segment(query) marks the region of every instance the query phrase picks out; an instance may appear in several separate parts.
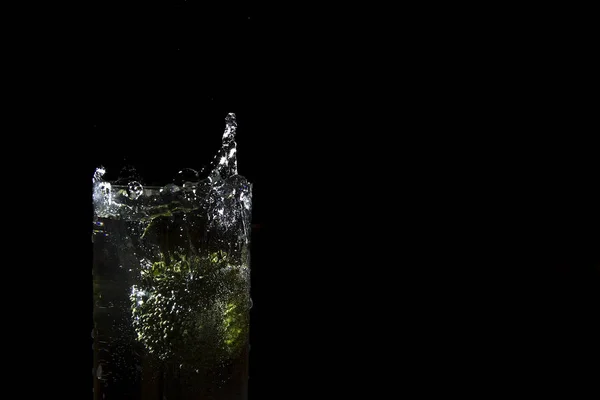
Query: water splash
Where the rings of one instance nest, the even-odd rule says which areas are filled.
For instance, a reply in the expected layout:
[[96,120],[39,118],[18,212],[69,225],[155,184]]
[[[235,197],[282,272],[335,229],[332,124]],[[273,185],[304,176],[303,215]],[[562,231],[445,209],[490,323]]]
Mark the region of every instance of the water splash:
[[235,113],[229,113],[225,119],[226,125],[222,140],[222,148],[216,157],[217,165],[212,169],[211,177],[216,180],[221,179],[226,179],[233,175],[237,175],[237,157],[236,155],[237,151],[235,139],[237,128],[237,123]]
[[99,182],[103,180],[103,177],[106,172],[105,168],[102,165],[95,170],[93,177],[93,181],[94,183]]
[[[173,344],[176,336],[186,347],[198,350],[182,358],[194,365],[187,357],[206,356],[207,349],[219,349],[227,356],[238,350],[244,341],[247,309],[249,304],[249,260],[248,255],[252,194],[252,184],[238,174],[236,137],[237,125],[235,114],[231,113],[226,116],[221,146],[209,168],[199,171],[189,168],[179,170],[172,183],[161,187],[141,185],[142,179],[128,169],[115,183],[104,180],[105,168],[99,167],[94,174],[93,198],[95,215],[107,222],[106,233],[98,239],[104,240],[115,220],[126,221],[127,237],[123,228],[109,238],[127,257],[123,257],[128,266],[114,265],[117,271],[127,271],[135,284],[131,287],[130,300],[132,323],[138,339],[149,352],[165,360],[182,350]],[[197,310],[198,304],[205,304],[205,309]],[[126,246],[135,247],[135,252]]]
[[[229,228],[251,211],[251,184],[243,177],[238,175],[237,160],[237,147],[235,139],[237,128],[237,121],[234,113],[229,113],[225,119],[225,129],[222,136],[222,144],[207,172],[204,167],[200,172],[188,167],[178,172],[173,182],[161,187],[144,187],[141,183],[141,178],[135,169],[129,166],[122,169],[119,179],[113,183],[103,180],[106,170],[103,166],[97,167],[93,177],[93,200],[96,217],[107,217],[123,219],[139,219],[143,217],[151,218],[155,212],[161,212],[179,207],[192,208],[201,206],[200,202],[205,202],[204,206],[211,208],[211,221]],[[236,207],[231,208],[231,213],[225,213],[221,210],[229,209],[232,204],[231,198],[242,205],[243,211]],[[145,206],[152,205],[155,207],[135,207],[136,203]]]

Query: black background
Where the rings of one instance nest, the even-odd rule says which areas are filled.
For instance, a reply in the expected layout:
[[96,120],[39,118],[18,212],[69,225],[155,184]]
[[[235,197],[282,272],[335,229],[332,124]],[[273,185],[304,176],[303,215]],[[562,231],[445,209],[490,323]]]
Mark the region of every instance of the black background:
[[[34,389],[80,399],[89,394],[89,332],[91,176],[99,164],[116,174],[124,164],[134,165],[145,179],[167,182],[183,167],[198,168],[210,160],[219,143],[228,111],[238,115],[238,168],[254,185],[252,247],[251,398],[327,398],[357,396],[376,398],[408,393],[489,395],[503,392],[513,394],[525,385],[531,393],[569,393],[592,382],[596,350],[599,273],[596,146],[579,133],[577,113],[544,107],[561,99],[545,70],[557,60],[554,54],[539,64],[526,56],[556,43],[536,30],[535,39],[521,46],[523,34],[504,46],[496,46],[507,33],[502,23],[489,37],[478,27],[432,17],[432,10],[371,17],[359,11],[350,17],[346,9],[273,9],[206,5],[190,0],[122,5],[94,2],[83,7],[75,26],[60,38],[37,37],[50,42],[48,55],[40,55],[27,79],[43,74],[42,113],[28,111],[8,138],[23,139],[26,144],[4,146],[12,171],[26,165],[11,152],[22,149],[37,164],[17,185],[48,181],[32,201],[33,222],[43,239],[34,252],[28,244],[18,254],[23,265],[35,264],[42,251],[65,256],[39,270],[20,268],[15,286],[35,307],[9,314],[19,302],[10,294],[6,320],[14,321],[27,314],[33,327],[15,332],[28,338],[12,370],[27,380],[12,385],[24,395]],[[10,224],[18,243],[32,235],[19,219]],[[12,266],[16,250],[6,248]],[[53,50],[65,47],[66,58]]]

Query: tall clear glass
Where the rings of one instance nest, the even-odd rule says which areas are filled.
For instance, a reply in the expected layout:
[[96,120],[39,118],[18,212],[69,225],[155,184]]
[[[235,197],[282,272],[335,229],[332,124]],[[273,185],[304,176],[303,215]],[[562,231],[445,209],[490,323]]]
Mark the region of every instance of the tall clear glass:
[[178,182],[161,187],[145,187],[136,181],[116,185],[103,179],[104,170],[99,167],[94,176],[93,284],[94,288],[94,366],[94,399],[113,400],[163,400],[190,399],[235,400],[247,398],[250,291],[249,251],[252,184],[237,173],[235,134],[236,124],[234,114],[228,114],[221,148],[208,177],[201,180],[193,170],[182,171]]

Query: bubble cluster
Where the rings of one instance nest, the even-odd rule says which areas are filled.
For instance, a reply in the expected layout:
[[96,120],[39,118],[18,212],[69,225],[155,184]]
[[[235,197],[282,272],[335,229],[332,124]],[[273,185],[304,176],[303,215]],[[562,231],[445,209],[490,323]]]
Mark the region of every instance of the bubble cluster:
[[140,183],[136,181],[133,181],[128,183],[128,188],[127,190],[129,198],[133,200],[137,199],[138,197],[142,195],[143,191],[143,187]]
[[142,283],[133,287],[130,295],[134,327],[139,341],[153,354],[163,360],[173,360],[191,366],[229,357],[236,355],[246,343],[248,331],[249,287],[248,265],[231,265],[229,257],[223,252],[187,258],[183,255],[174,256],[170,262],[160,261],[154,263],[150,269],[142,270]]

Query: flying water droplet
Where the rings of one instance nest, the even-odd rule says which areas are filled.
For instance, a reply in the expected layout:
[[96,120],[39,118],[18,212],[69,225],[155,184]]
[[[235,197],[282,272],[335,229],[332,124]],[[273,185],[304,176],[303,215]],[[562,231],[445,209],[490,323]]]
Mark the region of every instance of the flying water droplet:
[[202,165],[202,166],[198,172],[198,178],[199,180],[203,180],[208,178],[210,174],[210,170],[209,166],[205,165]]
[[97,367],[96,375],[98,379],[102,379],[102,364],[99,364],[98,369]]
[[137,181],[133,181],[129,183],[128,184],[128,188],[127,190],[129,198],[133,200],[137,199],[143,192],[143,186]]

